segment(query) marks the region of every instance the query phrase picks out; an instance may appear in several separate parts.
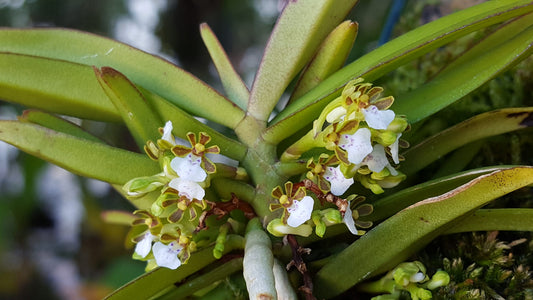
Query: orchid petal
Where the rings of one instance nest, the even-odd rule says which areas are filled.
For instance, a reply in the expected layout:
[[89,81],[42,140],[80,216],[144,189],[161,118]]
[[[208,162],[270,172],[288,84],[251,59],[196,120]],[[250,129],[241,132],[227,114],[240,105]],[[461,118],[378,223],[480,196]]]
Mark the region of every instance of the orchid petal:
[[287,220],[287,224],[292,227],[297,227],[301,225],[310,219],[313,208],[314,202],[313,198],[309,196],[305,196],[302,200],[298,201],[299,200],[294,200],[291,206],[287,209],[290,215]]
[[180,253],[183,248],[176,243],[178,242],[171,242],[170,244],[166,245],[160,242],[156,242],[153,246],[152,250],[156,261],[157,265],[161,267],[165,267],[171,269],[175,269],[181,265],[181,261],[178,257],[179,252]]
[[326,115],[326,121],[330,123],[334,123],[342,119],[346,115],[347,111],[344,107],[340,106],[333,109],[333,110]]
[[385,130],[394,119],[396,114],[391,110],[379,110],[375,105],[371,105],[367,108],[362,110],[365,117],[365,121],[367,122],[368,126],[374,129],[378,129]]
[[355,224],[353,217],[352,212],[348,204],[348,208],[345,213],[343,219],[343,221],[346,225],[349,230],[352,234],[356,235],[358,234],[358,230],[356,229]]
[[389,165],[389,162],[386,156],[386,154],[384,148],[381,144],[376,144],[374,147],[372,152],[365,158],[363,163],[367,165],[370,170],[377,173],[381,172],[385,167]]
[[331,193],[337,196],[344,194],[349,187],[354,183],[354,178],[346,178],[340,169],[340,165],[336,167],[327,167],[323,177],[330,182],[331,186]]
[[177,173],[180,178],[186,179],[192,181],[198,182],[202,182],[206,179],[207,175],[205,171],[201,166],[202,158],[193,154],[189,154],[185,157],[177,157],[173,158],[170,164],[172,169]]
[[396,140],[393,144],[389,146],[393,161],[395,162],[393,163],[399,164],[399,140],[402,135],[403,134],[399,133]]
[[345,134],[342,135],[339,141],[339,147],[340,147],[348,152],[348,158],[351,163],[356,164],[360,164],[366,156],[372,152],[371,135],[371,131],[367,128],[359,128],[355,133],[351,135]]
[[205,197],[205,192],[203,188],[196,182],[190,180],[179,178],[174,178],[169,184],[170,187],[178,191],[180,196],[184,196],[191,200],[196,199],[201,200]]
[[162,139],[169,142],[171,145],[175,145],[175,140],[172,135],[173,125],[171,121],[167,121],[163,129],[163,132]]
[[155,238],[156,237],[149,232],[146,232],[143,238],[136,244],[135,251],[139,256],[143,258],[147,256],[150,252],[152,246],[152,242]]

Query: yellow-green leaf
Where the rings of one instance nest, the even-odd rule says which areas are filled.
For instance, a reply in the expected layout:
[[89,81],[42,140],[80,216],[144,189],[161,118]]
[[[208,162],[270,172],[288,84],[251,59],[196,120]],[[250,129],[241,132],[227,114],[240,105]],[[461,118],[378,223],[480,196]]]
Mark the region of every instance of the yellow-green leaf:
[[[64,29],[1,29],[0,34],[0,51],[45,57],[69,61],[90,66],[102,67],[108,66],[120,71],[134,83],[156,93],[194,115],[206,118],[232,128],[245,116],[243,111],[209,86],[197,78],[167,61],[124,44],[107,38],[79,31]],[[11,64],[1,71],[16,69],[17,64]]]
[[157,115],[153,108],[147,103],[142,94],[124,75],[112,68],[104,67],[100,69],[93,68],[99,83],[121,116],[126,125],[136,141],[141,150],[148,140],[154,141],[160,138],[159,127],[163,127],[164,123]]
[[89,177],[112,183],[123,184],[132,178],[152,175],[161,171],[159,165],[146,156],[77,137],[56,131],[34,124],[15,121],[0,121],[0,139],[30,154],[50,162],[78,175]]
[[357,35],[358,29],[358,22],[345,21],[336,27],[326,38],[322,43],[313,58],[304,70],[289,100],[289,104],[292,100],[297,99],[317,85],[330,75],[341,68],[344,64],[348,55],[351,50]]
[[0,53],[0,99],[51,112],[83,118],[107,121],[120,121],[120,116],[99,85],[91,67],[61,60],[8,53]]
[[533,183],[533,167],[515,167],[483,175],[457,188],[439,196],[424,200],[408,207],[383,222],[368,232],[330,260],[316,275],[315,279],[316,297],[321,298],[328,298],[338,295],[352,286],[366,279],[388,270],[406,259],[433,239],[444,232],[457,221],[469,215],[478,208],[499,197],[525,186]]
[[308,1],[287,1],[285,7],[276,24],[267,45],[252,87],[248,108],[250,115],[261,121],[266,121],[289,83],[311,58],[322,41],[345,17],[351,9],[357,2],[357,0],[348,0],[340,1],[332,0]]

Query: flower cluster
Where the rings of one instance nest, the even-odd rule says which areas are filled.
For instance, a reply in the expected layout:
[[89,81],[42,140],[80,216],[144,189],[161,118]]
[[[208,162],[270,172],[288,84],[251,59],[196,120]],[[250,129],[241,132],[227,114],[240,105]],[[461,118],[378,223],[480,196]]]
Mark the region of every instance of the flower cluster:
[[139,199],[138,206],[145,208],[134,212],[137,218],[133,223],[133,227],[130,233],[132,240],[136,244],[134,258],[147,261],[149,269],[159,266],[175,269],[187,261],[190,255],[196,248],[195,233],[205,220],[206,214],[215,204],[205,199],[205,189],[209,184],[208,175],[216,172],[216,165],[206,157],[208,153],[216,154],[220,152],[219,147],[215,146],[207,147],[211,137],[201,131],[197,139],[195,134],[191,133],[186,135],[191,147],[177,144],[172,132],[173,128],[172,124],[169,120],[161,130],[162,138],[157,141],[157,145],[150,141],[145,145],[145,150],[149,157],[159,162],[162,168],[162,173],[147,177],[135,178],[126,183],[123,188],[128,196]]
[[271,210],[280,208],[284,209],[281,217],[270,222],[269,231],[275,235],[291,233],[306,236],[310,234],[314,224],[317,235],[322,236],[327,226],[344,222],[352,234],[363,234],[355,227],[366,228],[371,226],[371,222],[362,222],[359,217],[372,213],[372,206],[368,204],[357,206],[365,198],[354,195],[341,198],[356,181],[376,194],[382,193],[383,189],[395,186],[406,177],[395,168],[402,159],[399,154],[400,146],[407,147],[407,143],[401,140],[402,133],[409,127],[405,117],[396,115],[390,108],[394,101],[393,97],[380,97],[383,89],[379,87],[375,87],[359,78],[348,83],[344,88],[341,95],[326,106],[319,117],[314,123],[311,131],[287,149],[280,158],[283,162],[297,159],[310,149],[312,153],[322,152],[317,158],[311,158],[307,161],[306,186],[325,209],[314,211],[315,200],[306,194],[305,187],[300,187],[294,192],[291,184],[285,184],[286,193],[282,195],[280,186],[272,193],[273,198],[277,199],[277,203],[271,206]]
[[316,174],[317,180],[325,180],[330,183],[332,193],[339,195],[343,194],[354,181],[358,181],[364,186],[377,194],[383,192],[383,188],[393,187],[406,177],[394,168],[400,163],[399,149],[400,145],[407,146],[401,139],[402,134],[408,127],[408,123],[404,117],[396,115],[390,108],[394,100],[392,96],[380,98],[383,89],[379,87],[374,87],[369,83],[363,83],[363,79],[359,78],[348,83],[343,90],[341,95],[325,107],[321,115],[313,124],[312,134],[317,144],[334,153],[336,161],[329,160],[324,174]]
[[[277,201],[269,206],[271,211],[282,209],[282,214],[280,218],[273,219],[267,226],[267,230],[272,234],[280,237],[289,234],[304,236],[308,236],[312,233],[314,225],[316,234],[321,237],[324,235],[327,226],[344,223],[353,235],[364,234],[364,230],[358,230],[357,227],[363,228],[367,228],[371,226],[371,222],[359,220],[359,217],[369,215],[372,211],[372,206],[368,204],[357,205],[366,199],[360,196],[352,195],[344,199],[334,195],[330,192],[326,193],[322,192],[318,185],[308,179],[306,179],[296,185],[289,181],[285,185],[285,193],[279,185],[273,190],[272,195]],[[322,209],[314,209],[315,205],[315,198],[307,195],[308,191],[318,199],[319,205]],[[352,210],[352,206],[357,208]]]

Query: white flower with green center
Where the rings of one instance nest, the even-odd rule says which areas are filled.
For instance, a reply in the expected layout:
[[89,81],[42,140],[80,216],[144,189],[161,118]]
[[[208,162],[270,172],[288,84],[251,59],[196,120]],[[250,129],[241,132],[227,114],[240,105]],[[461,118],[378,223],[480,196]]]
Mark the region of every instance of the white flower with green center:
[[314,202],[313,198],[309,196],[305,196],[300,200],[293,200],[292,205],[287,208],[289,215],[287,220],[287,224],[292,227],[297,227],[301,225],[310,219],[313,209]]
[[149,254],[152,247],[152,243],[156,238],[157,237],[153,235],[148,231],[147,231],[139,242],[137,242],[135,249],[135,253],[139,255],[142,258],[146,257]]
[[175,178],[169,183],[169,187],[173,188],[179,192],[179,196],[184,196],[191,200],[196,199],[201,200],[205,197],[205,192],[203,188],[196,182],[190,180],[179,178]]
[[385,148],[380,144],[375,144],[372,152],[363,160],[362,165],[367,165],[370,171],[377,173],[381,172],[386,167],[392,175],[397,175],[398,173],[390,164],[388,160],[385,152]]
[[157,265],[161,267],[165,267],[171,269],[176,269],[182,264],[180,259],[179,259],[178,255],[184,248],[175,241],[166,245],[160,242],[157,242],[154,244],[152,249]]
[[327,167],[325,172],[323,176],[326,180],[330,182],[331,187],[330,189],[332,194],[339,196],[345,193],[348,188],[354,183],[354,178],[346,178],[340,169],[340,165],[336,167]]
[[191,153],[190,152],[187,156],[183,157],[177,157],[173,158],[170,164],[172,169],[177,173],[179,177],[185,179],[196,182],[202,182],[206,179],[207,175],[206,171],[201,167],[202,160],[200,156],[197,156]]
[[348,208],[347,208],[343,218],[343,221],[346,225],[349,230],[352,234],[357,235],[358,233],[358,231],[355,225],[355,222],[353,218],[353,214],[349,204],[348,203]]
[[394,119],[396,114],[391,110],[379,110],[375,105],[370,105],[368,108],[362,109],[363,115],[365,116],[365,120],[369,127],[380,130],[385,130]]
[[360,128],[353,134],[342,134],[339,140],[338,146],[343,149],[347,151],[348,157],[349,162],[357,165],[361,163],[366,156],[372,152],[371,133],[368,128]]

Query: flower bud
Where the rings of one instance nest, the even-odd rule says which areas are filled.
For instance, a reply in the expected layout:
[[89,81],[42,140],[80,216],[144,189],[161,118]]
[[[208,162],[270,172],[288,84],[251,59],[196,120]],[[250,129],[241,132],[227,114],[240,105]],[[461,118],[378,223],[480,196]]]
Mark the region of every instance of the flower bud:
[[433,275],[431,279],[427,284],[427,288],[431,290],[435,289],[439,287],[448,285],[450,281],[450,277],[448,273],[444,271],[440,270]]
[[135,178],[129,181],[123,186],[123,190],[127,193],[128,196],[135,197],[140,197],[150,192],[151,192],[164,185],[169,181],[165,176],[157,175],[146,177],[141,177]]
[[297,227],[292,227],[287,225],[283,223],[281,219],[278,218],[273,220],[268,224],[267,229],[271,234],[278,237],[282,237],[289,234],[297,235],[307,237],[312,233],[312,227],[306,223],[303,224]]

